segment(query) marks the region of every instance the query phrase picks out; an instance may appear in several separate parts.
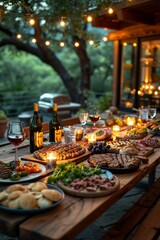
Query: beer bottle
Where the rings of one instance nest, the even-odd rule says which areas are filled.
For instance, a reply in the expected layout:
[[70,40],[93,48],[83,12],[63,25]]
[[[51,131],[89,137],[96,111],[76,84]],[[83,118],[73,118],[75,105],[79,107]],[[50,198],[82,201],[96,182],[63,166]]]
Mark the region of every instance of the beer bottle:
[[32,153],[37,150],[41,148],[42,148],[43,144],[43,131],[42,124],[39,114],[38,109],[39,111],[38,107],[38,103],[34,103],[34,112],[30,125],[30,152]]
[[52,119],[50,120],[49,127],[49,141],[52,142],[61,142],[62,138],[62,129],[59,117],[57,111],[57,106],[56,102],[53,106],[53,108]]

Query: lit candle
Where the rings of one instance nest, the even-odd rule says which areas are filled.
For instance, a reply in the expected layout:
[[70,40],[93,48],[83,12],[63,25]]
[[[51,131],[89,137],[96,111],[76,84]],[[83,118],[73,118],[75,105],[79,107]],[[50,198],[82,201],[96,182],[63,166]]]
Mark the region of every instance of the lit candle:
[[126,122],[128,126],[132,126],[135,125],[136,121],[135,117],[127,117]]
[[112,137],[114,142],[116,140],[116,136],[117,138],[119,136],[120,126],[119,125],[113,125],[112,130]]
[[92,143],[96,142],[96,138],[95,134],[90,134],[88,137],[88,143]]
[[52,168],[56,166],[57,154],[55,152],[51,151],[50,151],[48,152],[47,153],[47,166],[48,168]]
[[112,127],[113,132],[119,132],[120,130],[120,126],[118,125],[113,125],[113,129]]

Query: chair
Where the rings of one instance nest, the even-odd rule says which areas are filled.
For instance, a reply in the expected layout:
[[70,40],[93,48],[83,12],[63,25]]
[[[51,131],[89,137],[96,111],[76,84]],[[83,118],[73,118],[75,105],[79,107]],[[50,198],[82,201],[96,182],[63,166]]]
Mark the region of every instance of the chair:
[[62,119],[62,126],[68,126],[76,124],[80,124],[80,122],[79,117],[72,117],[74,118],[70,118]]
[[[49,126],[48,122],[42,122],[43,131],[44,133],[48,133],[49,131]],[[24,129],[26,136],[26,138],[29,138],[30,136],[30,128],[29,127],[25,127]]]

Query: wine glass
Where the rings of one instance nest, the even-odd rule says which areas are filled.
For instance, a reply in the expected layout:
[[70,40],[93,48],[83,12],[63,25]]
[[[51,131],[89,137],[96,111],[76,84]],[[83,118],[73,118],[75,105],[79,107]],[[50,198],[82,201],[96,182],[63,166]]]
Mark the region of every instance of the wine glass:
[[84,113],[80,113],[79,116],[80,121],[83,127],[86,123],[88,118],[88,113],[86,112],[82,112]]
[[95,105],[94,105],[90,107],[89,112],[89,117],[95,127],[96,122],[100,119],[101,115],[100,114],[100,110],[99,106]]
[[152,120],[154,117],[156,117],[157,111],[157,109],[155,108],[149,108],[149,115]]
[[10,143],[15,146],[15,157],[13,165],[14,169],[16,165],[16,161],[18,160],[18,153],[17,146],[19,146],[24,140],[24,136],[25,138],[23,123],[19,121],[15,121],[17,120],[13,121],[10,121],[8,124],[8,126],[7,137]]

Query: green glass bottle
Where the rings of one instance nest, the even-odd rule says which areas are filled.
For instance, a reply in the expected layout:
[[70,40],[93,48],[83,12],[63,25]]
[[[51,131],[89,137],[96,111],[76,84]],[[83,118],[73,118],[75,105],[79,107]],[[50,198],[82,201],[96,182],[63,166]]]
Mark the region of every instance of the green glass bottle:
[[59,117],[57,111],[57,104],[54,104],[53,106],[53,110],[52,119],[50,120],[49,127],[49,141],[52,142],[61,142],[62,138],[62,129]]
[[42,148],[43,146],[43,131],[42,124],[39,114],[38,103],[34,103],[34,112],[30,125],[30,152],[32,153],[37,150]]

